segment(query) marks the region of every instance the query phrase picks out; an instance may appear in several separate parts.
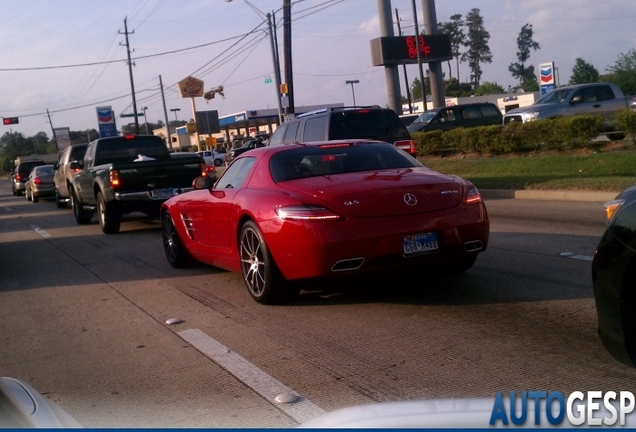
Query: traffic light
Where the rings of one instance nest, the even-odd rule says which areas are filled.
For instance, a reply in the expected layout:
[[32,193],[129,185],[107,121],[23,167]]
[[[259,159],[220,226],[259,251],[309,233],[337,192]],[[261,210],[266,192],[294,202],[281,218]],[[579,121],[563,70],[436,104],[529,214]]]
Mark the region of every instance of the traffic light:
[[19,121],[18,117],[5,117],[7,118],[3,118],[3,124],[5,125],[18,124],[19,122]]

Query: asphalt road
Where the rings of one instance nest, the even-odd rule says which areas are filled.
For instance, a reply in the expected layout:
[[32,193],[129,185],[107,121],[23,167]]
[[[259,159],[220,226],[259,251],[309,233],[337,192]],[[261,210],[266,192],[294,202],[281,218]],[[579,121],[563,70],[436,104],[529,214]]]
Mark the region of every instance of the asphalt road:
[[[486,200],[491,219],[491,244],[469,272],[454,278],[430,276],[416,278],[395,274],[379,278],[308,284],[296,303],[272,307],[259,305],[250,298],[239,275],[204,266],[181,270],[171,269],[163,255],[159,222],[130,216],[118,235],[103,235],[96,222],[86,226],[76,225],[70,209],[59,210],[51,200],[35,204],[11,195],[9,181],[1,179],[0,188],[0,375],[23,379],[64,408],[85,427],[290,427],[324,411],[375,401],[475,397],[493,397],[497,391],[545,390],[550,391],[627,390],[635,380],[636,372],[611,359],[596,336],[596,315],[592,293],[590,260],[604,227],[601,204],[557,201]],[[290,392],[301,396],[295,404],[278,404],[274,396]],[[165,324],[171,317],[183,321],[177,325]]]

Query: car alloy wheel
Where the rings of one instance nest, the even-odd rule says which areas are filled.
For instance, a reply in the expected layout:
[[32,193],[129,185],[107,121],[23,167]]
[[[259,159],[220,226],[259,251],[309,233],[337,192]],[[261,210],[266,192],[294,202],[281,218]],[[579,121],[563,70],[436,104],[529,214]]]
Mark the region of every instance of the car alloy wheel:
[[71,203],[75,219],[78,224],[89,224],[92,218],[92,212],[83,209],[81,203],[78,198],[74,189],[71,189]]
[[299,293],[299,289],[290,285],[283,277],[270,254],[263,237],[257,225],[252,221],[248,221],[242,227],[239,239],[239,253],[243,277],[249,292],[253,299],[262,304],[273,304],[289,300]]
[[185,267],[191,265],[193,261],[183,246],[175,227],[171,216],[168,211],[164,211],[162,215],[162,234],[164,251],[167,259],[171,266],[178,268]]

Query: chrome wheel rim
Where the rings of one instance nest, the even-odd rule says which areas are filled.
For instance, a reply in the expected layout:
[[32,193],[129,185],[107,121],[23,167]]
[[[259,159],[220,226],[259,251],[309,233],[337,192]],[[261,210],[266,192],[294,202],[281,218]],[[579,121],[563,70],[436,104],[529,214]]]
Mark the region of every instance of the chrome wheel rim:
[[100,223],[103,227],[105,224],[105,211],[103,202],[100,199],[98,202],[98,215]]
[[243,276],[247,286],[252,295],[259,298],[263,293],[265,286],[265,264],[262,245],[259,236],[252,228],[248,227],[242,232],[240,244],[240,256]]

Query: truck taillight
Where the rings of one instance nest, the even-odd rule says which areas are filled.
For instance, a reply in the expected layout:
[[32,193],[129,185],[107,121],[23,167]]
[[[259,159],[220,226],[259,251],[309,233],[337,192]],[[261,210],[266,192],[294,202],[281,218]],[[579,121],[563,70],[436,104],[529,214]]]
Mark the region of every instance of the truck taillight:
[[397,141],[393,144],[397,147],[412,155],[416,154],[416,149],[415,144],[413,140],[400,140],[402,141]]
[[[201,175],[204,176],[209,172],[207,165],[205,163],[201,163],[200,165]],[[212,165],[212,171],[214,171],[214,167]]]
[[111,170],[110,173],[109,179],[111,188],[116,188],[120,186],[119,171],[117,170]]

